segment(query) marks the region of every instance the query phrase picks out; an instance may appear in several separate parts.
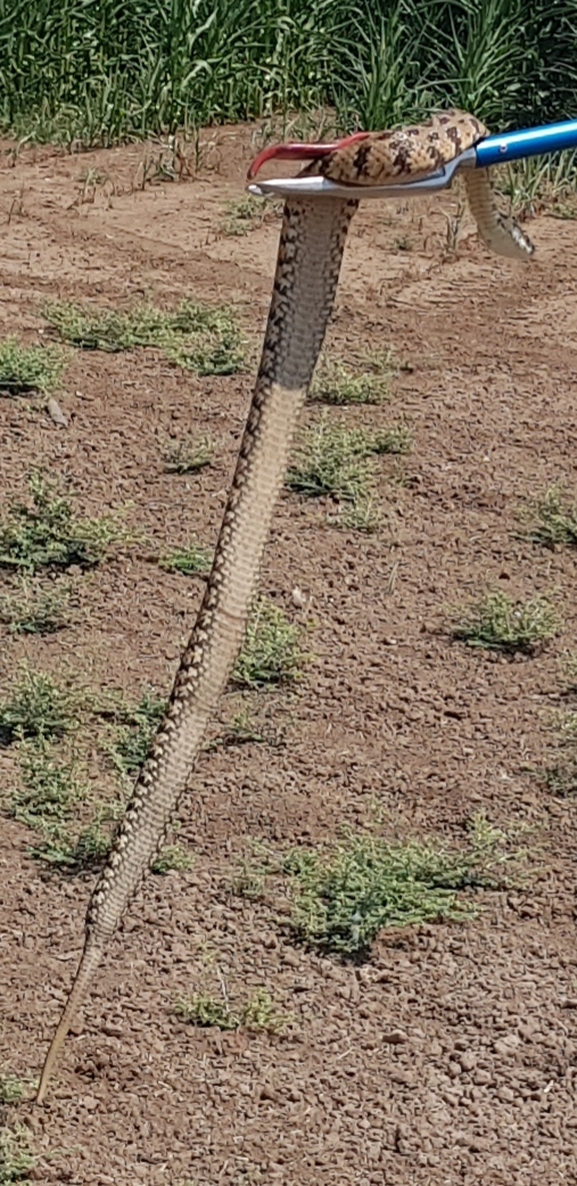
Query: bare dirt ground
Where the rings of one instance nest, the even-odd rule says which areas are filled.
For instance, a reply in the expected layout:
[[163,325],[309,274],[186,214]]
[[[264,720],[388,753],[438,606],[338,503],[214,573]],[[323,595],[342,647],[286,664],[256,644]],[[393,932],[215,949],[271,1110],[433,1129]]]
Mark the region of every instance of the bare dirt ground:
[[[574,897],[577,816],[575,798],[555,796],[529,769],[546,766],[552,739],[550,715],[561,703],[560,658],[577,647],[574,554],[547,550],[515,538],[517,507],[558,480],[574,493],[577,438],[577,223],[541,217],[529,226],[538,254],[527,267],[490,257],[469,228],[456,257],[443,258],[446,213],[455,214],[455,195],[428,206],[365,205],[353,225],[329,340],[340,355],[392,345],[403,365],[385,406],[329,411],[337,421],[374,427],[404,418],[415,441],[399,485],[392,465],[381,466],[380,497],[390,513],[388,526],[372,537],[326,525],[327,506],[284,492],[277,510],[261,584],[295,622],[315,622],[309,640],[314,656],[297,691],[251,697],[252,712],[283,737],[283,745],[251,744],[204,753],[183,806],[181,838],[195,856],[191,870],[148,879],[112,944],[86,1008],[66,1045],[47,1106],[5,1108],[5,1122],[28,1124],[40,1161],[31,1176],[48,1184],[180,1186],[369,1186],[544,1186],[577,1182],[577,955]],[[185,296],[233,304],[257,352],[267,312],[278,234],[274,220],[237,239],[222,234],[227,202],[240,197],[252,149],[250,128],[222,130],[196,179],[134,189],[145,149],[136,146],[70,157],[45,150],[1,157],[0,228],[2,282],[0,331],[38,342],[43,298],[71,298],[118,306],[143,295],[169,307]],[[82,513],[99,514],[132,501],[131,520],[164,546],[183,545],[193,534],[213,546],[251,391],[252,374],[197,380],[148,351],[130,354],[76,353],[58,400],[70,423],[62,430],[33,401],[0,399],[0,481],[3,504],[26,489],[26,472],[37,463],[71,480]],[[336,837],[343,823],[368,828],[378,815],[382,834],[462,838],[467,820],[480,811],[494,825],[517,828],[533,852],[526,888],[478,895],[484,910],[473,922],[383,933],[369,963],[356,967],[306,953],[279,931],[271,905],[230,895],[228,888],[252,837],[278,847]],[[1,634],[0,683],[5,692],[22,657],[53,674],[72,673],[94,691],[122,689],[135,701],[149,684],[167,693],[203,587],[201,581],[163,572],[129,548],[80,581],[79,611],[67,629],[45,639]],[[2,951],[0,1065],[26,1080],[37,1075],[80,952],[91,878],[47,877],[27,853],[31,833],[5,815],[1,823],[0,943]],[[565,624],[559,637],[532,658],[506,659],[450,641],[446,608],[491,585],[523,597],[553,591]],[[175,996],[204,988],[209,950],[232,999],[264,985],[294,1021],[277,1036],[196,1028],[173,1015]],[[165,437],[207,431],[217,440],[216,462],[197,477],[164,474],[159,448]],[[88,168],[106,176],[91,201],[80,201]],[[15,776],[9,751],[0,752],[3,791]],[[225,699],[223,719],[239,709],[239,697]],[[292,603],[297,585],[308,601],[302,609]]]

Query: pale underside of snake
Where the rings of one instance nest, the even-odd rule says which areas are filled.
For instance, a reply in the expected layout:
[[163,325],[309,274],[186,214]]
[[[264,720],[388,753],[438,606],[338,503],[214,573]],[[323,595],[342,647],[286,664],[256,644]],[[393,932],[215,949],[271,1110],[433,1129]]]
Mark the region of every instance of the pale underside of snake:
[[[278,492],[284,478],[293,434],[320,351],[333,305],[348,228],[359,201],[356,197],[291,197],[285,205],[274,284],[260,366],[209,578],[193,632],[181,659],[167,710],[139,776],[106,865],[91,896],[87,914],[84,948],[79,967],[45,1060],[36,1101],[43,1101],[59,1050],[125,910],[155,858],[182,795],[189,784],[205,729],[227,682],[240,647]],[[251,177],[266,159],[287,157],[313,160],[304,172],[319,172],[340,183],[367,186],[426,176],[488,134],[476,118],[452,110],[435,116],[428,124],[384,133],[361,133],[331,145],[289,145],[265,150],[252,165]],[[482,237],[495,252],[524,259],[534,250],[519,228],[497,211],[488,178],[482,170],[464,170],[469,201]]]

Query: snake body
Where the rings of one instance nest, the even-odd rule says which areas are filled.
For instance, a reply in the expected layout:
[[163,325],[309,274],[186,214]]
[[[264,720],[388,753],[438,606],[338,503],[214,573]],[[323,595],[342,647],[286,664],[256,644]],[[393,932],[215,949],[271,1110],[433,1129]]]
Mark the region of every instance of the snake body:
[[[208,583],[194,629],[180,661],[168,708],[137,781],[106,866],[92,894],[87,913],[84,948],[79,967],[44,1064],[36,1101],[43,1101],[59,1050],[125,909],[156,856],[179,801],[190,779],[205,729],[229,677],[242,639],[278,492],[284,478],[292,436],[321,347],[335,295],[347,231],[359,200],[321,196],[313,198],[290,197],[285,206],[274,284],[261,361]],[[278,146],[260,153],[251,170],[253,176],[265,159],[290,156],[313,160],[307,171],[315,170],[343,183],[366,186],[425,176],[486,135],[486,129],[474,117],[452,112],[434,117],[428,124],[395,132],[357,134],[333,145]],[[508,232],[497,213],[488,180],[477,176],[468,187],[469,199],[483,237],[495,251],[502,249]],[[532,251],[519,230],[522,242],[509,234],[505,254]]]

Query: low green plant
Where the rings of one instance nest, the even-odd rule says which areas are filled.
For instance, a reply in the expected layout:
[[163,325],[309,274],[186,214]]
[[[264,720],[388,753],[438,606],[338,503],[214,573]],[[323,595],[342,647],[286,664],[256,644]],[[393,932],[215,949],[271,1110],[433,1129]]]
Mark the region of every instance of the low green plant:
[[[65,873],[76,874],[99,868],[110,853],[116,828],[123,812],[123,806],[119,799],[97,805],[92,818],[86,826],[75,832],[64,826],[58,824],[43,829],[43,838],[40,844],[31,847],[30,855],[42,862]],[[151,867],[153,873],[160,876],[166,875],[170,870],[183,871],[191,869],[192,859],[180,845],[167,845],[162,849]]]
[[257,900],[263,898],[265,894],[267,876],[272,872],[278,872],[278,860],[272,852],[261,842],[254,839],[251,843],[252,852],[250,856],[243,858],[239,861],[238,872],[233,881],[231,887],[232,892],[238,896],[252,900]]
[[22,665],[19,676],[12,689],[10,696],[0,703],[0,736],[4,744],[9,744],[18,738],[31,738],[48,739],[60,737],[69,731],[78,719],[79,699],[74,693],[59,688],[49,675],[31,670],[27,665]]
[[468,645],[511,652],[519,651],[531,654],[539,642],[543,642],[557,634],[560,628],[560,622],[556,609],[546,597],[537,597],[524,601],[516,601],[504,592],[499,590],[488,593],[478,601],[473,601],[461,611],[455,611],[457,619],[452,632],[454,638],[465,641]]
[[15,337],[11,336],[0,342],[0,393],[15,396],[35,392],[47,395],[57,387],[66,363],[66,358],[62,351],[55,347],[27,346],[20,345]]
[[215,1027],[224,1031],[237,1029],[242,1027],[255,1031],[262,1031],[272,1033],[280,1033],[291,1020],[288,1016],[277,1012],[272,997],[265,989],[258,989],[236,1013],[225,997],[219,999],[209,994],[202,994],[179,997],[174,1005],[176,1014],[192,1024],[204,1027]]
[[51,829],[53,825],[69,819],[74,807],[85,798],[86,789],[79,780],[75,763],[54,758],[51,748],[42,734],[33,741],[20,744],[18,755],[21,785],[13,793],[10,800],[10,811],[14,817],[28,826],[43,832]]
[[116,722],[114,738],[107,751],[116,769],[123,775],[133,775],[142,765],[145,760],[153,737],[166,711],[168,701],[157,696],[148,689],[134,708],[121,703],[114,711]]
[[241,746],[248,743],[265,744],[278,748],[282,743],[283,731],[282,727],[276,728],[263,727],[255,718],[251,707],[247,705],[239,710],[224,727],[222,731],[213,742],[208,743],[210,748]]
[[55,756],[44,738],[40,737],[33,742],[22,743],[19,749],[20,787],[12,793],[9,803],[10,814],[39,834],[39,841],[30,847],[30,855],[51,866],[73,872],[79,872],[99,865],[108,853],[111,845],[113,825],[117,822],[122,808],[119,801],[97,805],[93,810],[92,818],[83,826],[79,827],[74,823],[81,805],[91,798],[87,783],[79,778],[78,766],[74,759],[65,760]]
[[214,452],[214,446],[211,439],[207,434],[199,437],[186,436],[178,441],[167,441],[162,449],[162,454],[165,472],[183,474],[195,472],[211,464]]
[[32,1154],[30,1145],[31,1134],[28,1128],[19,1123],[11,1127],[5,1126],[0,1127],[0,1186],[10,1186],[14,1183],[18,1183],[22,1186],[32,1186],[26,1174],[36,1165],[36,1157]]
[[240,1025],[240,1018],[233,1013],[227,1000],[217,998],[209,994],[195,994],[178,997],[175,1003],[175,1013],[186,1021],[201,1027],[215,1027],[224,1031],[237,1029]]
[[504,195],[514,216],[520,219],[531,218],[545,210],[551,215],[561,218],[577,218],[577,204],[575,192],[575,176],[577,169],[577,152],[573,150],[557,154],[553,157],[532,157],[509,164],[506,169],[497,171],[496,184],[498,191]]
[[242,367],[244,359],[244,340],[229,308],[205,305],[185,299],[172,312],[159,309],[149,303],[138,304],[124,311],[76,305],[68,302],[47,303],[43,309],[44,315],[63,340],[81,348],[111,352],[150,347],[160,349],[172,363],[200,375],[226,375],[235,373]]
[[[555,737],[554,761],[551,765],[537,772],[544,780],[547,787],[552,793],[561,798],[571,797],[577,793],[577,713],[573,710],[556,712],[553,722]],[[569,655],[563,665],[563,672],[568,682],[567,694],[574,695],[576,690],[577,672],[577,656]]]
[[543,496],[531,500],[519,513],[523,536],[546,547],[552,547],[556,545],[577,546],[577,504],[571,504],[564,500],[562,488],[557,484],[547,490]]
[[259,687],[298,679],[304,660],[304,655],[300,645],[299,630],[288,621],[283,611],[268,598],[260,596],[255,600],[249,617],[243,645],[233,671],[232,681],[236,686]]
[[186,549],[176,549],[171,553],[159,560],[159,566],[168,572],[177,572],[187,575],[196,575],[206,573],[210,569],[212,558],[210,553],[192,541]]
[[561,799],[574,797],[577,793],[577,754],[564,755],[552,765],[539,772],[547,788],[551,793]]
[[379,455],[387,454],[400,455],[405,454],[411,450],[412,438],[409,428],[404,424],[400,423],[382,431],[374,434],[370,440],[370,452]]
[[53,825],[42,827],[42,839],[38,845],[30,846],[30,856],[54,868],[67,873],[80,873],[99,867],[110,852],[114,830],[122,811],[122,806],[118,800],[111,803],[97,805],[92,818],[87,825],[78,830],[73,830],[67,826],[55,821]]
[[255,198],[250,195],[246,195],[242,198],[227,202],[225,209],[225,215],[220,224],[220,228],[223,234],[229,237],[239,237],[248,235],[251,231],[261,226],[272,218],[278,218],[282,213],[282,204],[277,201],[269,199]]
[[387,453],[405,453],[410,446],[410,435],[405,426],[400,425],[378,433],[370,433],[363,429],[348,429],[332,424],[325,417],[306,433],[293,465],[288,469],[287,486],[309,498],[330,495],[342,500],[356,502],[368,499],[370,494],[370,485],[373,471],[369,462],[370,456]]
[[7,626],[12,634],[33,634],[46,635],[62,629],[66,624],[70,592],[68,586],[61,583],[54,583],[50,586],[31,581],[22,573],[18,578],[13,592],[0,595],[0,621]]
[[0,1105],[9,1105],[19,1102],[25,1094],[26,1088],[24,1083],[11,1073],[0,1070]]
[[164,847],[152,865],[152,873],[159,875],[164,875],[171,871],[188,871],[192,866],[192,856],[179,844],[171,844]]
[[329,495],[352,501],[367,496],[371,472],[367,460],[370,451],[367,446],[367,433],[360,429],[348,430],[332,424],[325,418],[307,432],[293,464],[288,468],[287,485],[297,492],[309,497]]
[[369,495],[357,499],[354,503],[344,503],[342,509],[336,518],[332,521],[339,527],[368,534],[378,532],[382,525],[383,517],[373,497]]
[[379,354],[365,356],[353,366],[338,358],[323,357],[315,373],[310,389],[310,398],[319,402],[339,406],[355,404],[379,405],[391,397],[391,380],[395,372],[392,351],[386,351]]
[[390,844],[373,836],[347,832],[343,841],[330,851],[295,849],[285,857],[284,868],[290,879],[293,907],[291,924],[296,937],[311,947],[351,958],[367,956],[378,933],[385,927],[402,927],[441,920],[460,921],[475,916],[475,906],[459,899],[458,892],[474,886],[497,887],[503,880],[502,868],[511,858],[504,850],[505,834],[490,827],[482,816],[473,819],[471,840],[467,850],[451,851],[431,842],[410,841],[404,844]]
[[92,567],[104,559],[110,546],[121,541],[128,541],[132,538],[111,516],[94,519],[83,519],[76,516],[69,498],[63,495],[59,482],[50,480],[38,470],[29,476],[29,502],[9,505],[0,523],[0,566],[24,571],[32,574],[43,567],[62,569],[75,565],[85,568]]
[[240,1024],[245,1028],[254,1031],[262,1031],[275,1034],[282,1032],[291,1021],[290,1017],[277,1011],[271,996],[264,988],[260,988],[250,997],[241,1010]]

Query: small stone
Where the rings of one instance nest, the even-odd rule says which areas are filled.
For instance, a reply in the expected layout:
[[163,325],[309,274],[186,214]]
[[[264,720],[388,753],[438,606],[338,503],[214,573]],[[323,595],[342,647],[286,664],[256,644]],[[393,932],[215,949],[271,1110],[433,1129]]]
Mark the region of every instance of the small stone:
[[512,1089],[504,1085],[503,1085],[498,1088],[497,1093],[498,1098],[503,1102],[513,1102],[515,1098],[515,1094]]
[[487,1070],[477,1069],[473,1077],[473,1080],[476,1085],[480,1086],[489,1085],[492,1081],[492,1076]]
[[472,1071],[476,1064],[476,1057],[473,1051],[468,1050],[461,1054],[459,1058],[459,1062],[462,1070],[465,1072]]
[[55,424],[60,427],[68,427],[68,420],[57,401],[54,397],[50,397],[47,402],[46,408],[50,417]]
[[515,1055],[521,1040],[517,1033],[510,1033],[494,1042],[494,1049],[497,1054],[507,1057],[511,1057]]
[[401,1044],[408,1041],[408,1034],[404,1031],[400,1029],[393,1029],[393,1030],[386,1032],[382,1036],[382,1041],[388,1044],[394,1045]]
[[90,1111],[95,1110],[98,1106],[98,1101],[96,1097],[89,1095],[84,1096],[80,1097],[79,1102],[83,1107]]
[[298,967],[301,962],[300,956],[295,952],[290,949],[286,949],[282,955],[282,962],[290,967]]

